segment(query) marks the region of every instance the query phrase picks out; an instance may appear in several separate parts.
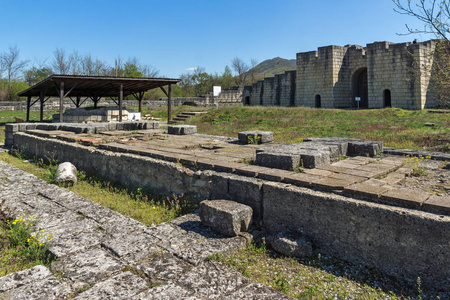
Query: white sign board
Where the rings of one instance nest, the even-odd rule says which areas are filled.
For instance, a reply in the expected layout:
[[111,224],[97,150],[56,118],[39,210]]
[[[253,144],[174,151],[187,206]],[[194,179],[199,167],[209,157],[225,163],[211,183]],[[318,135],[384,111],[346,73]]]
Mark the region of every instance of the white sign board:
[[221,92],[221,86],[213,86],[213,96],[218,97]]
[[141,113],[139,112],[134,113],[130,112],[128,115],[128,120],[131,121],[140,121],[141,117]]
[[362,99],[359,97],[355,97],[355,101],[360,101]]

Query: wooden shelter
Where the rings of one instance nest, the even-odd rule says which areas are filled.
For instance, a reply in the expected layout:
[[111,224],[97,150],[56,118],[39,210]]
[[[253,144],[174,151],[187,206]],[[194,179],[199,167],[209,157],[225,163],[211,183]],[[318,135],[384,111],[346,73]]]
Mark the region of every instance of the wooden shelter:
[[[168,123],[171,119],[171,85],[180,81],[179,79],[159,78],[141,78],[119,77],[97,76],[60,75],[54,74],[44,80],[25,90],[17,94],[21,97],[27,97],[27,121],[29,121],[30,108],[39,101],[40,103],[40,120],[43,121],[43,107],[45,102],[52,97],[60,97],[59,114],[60,122],[63,122],[63,101],[65,97],[69,97],[76,107],[80,107],[87,99],[91,99],[94,103],[95,109],[100,98],[110,98],[118,104],[119,108],[119,121],[122,121],[122,108],[123,98],[129,95],[133,95],[139,103],[139,112],[141,112],[142,106],[142,100],[145,92],[155,88],[159,88],[165,93],[168,98]],[[164,87],[168,86],[167,92]],[[34,101],[31,99],[37,97]]]

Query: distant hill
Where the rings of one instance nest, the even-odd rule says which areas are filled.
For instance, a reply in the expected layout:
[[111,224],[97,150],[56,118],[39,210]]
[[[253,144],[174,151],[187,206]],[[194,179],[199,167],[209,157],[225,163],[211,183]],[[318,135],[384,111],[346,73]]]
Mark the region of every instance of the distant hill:
[[261,80],[266,77],[272,77],[277,74],[281,74],[286,71],[295,70],[296,68],[296,60],[294,59],[290,60],[277,57],[275,58],[266,60],[262,62],[253,68],[255,72],[255,78]]

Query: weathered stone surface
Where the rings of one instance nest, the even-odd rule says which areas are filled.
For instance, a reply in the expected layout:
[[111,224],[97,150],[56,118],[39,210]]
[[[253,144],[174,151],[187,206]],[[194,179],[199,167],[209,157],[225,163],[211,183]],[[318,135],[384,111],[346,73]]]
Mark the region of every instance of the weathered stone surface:
[[369,141],[363,141],[359,142],[349,142],[348,151],[348,155],[353,156],[366,156],[375,157],[380,156],[383,151],[383,143],[381,142]]
[[426,209],[431,211],[440,213],[450,215],[450,198],[444,196],[432,195],[430,198],[423,203],[423,207]]
[[55,176],[55,180],[57,183],[64,184],[70,184],[72,185],[77,183],[77,170],[75,166],[71,163],[69,162],[65,162],[58,165]]
[[[256,151],[256,160],[257,164],[265,167],[278,168],[288,170],[293,170],[298,167],[315,168],[322,165],[329,164],[331,160],[331,147],[327,146],[309,143],[303,143],[301,144],[292,144],[274,145],[261,148]],[[337,154],[338,147],[333,145],[335,151]]]
[[[54,235],[51,239],[51,244],[49,248],[50,252],[57,257],[63,257],[70,254],[86,251],[86,250],[99,245],[103,236],[103,234],[98,230],[94,228],[88,231],[82,231],[75,233],[65,232],[61,234]],[[53,235],[54,233],[53,229],[52,231]]]
[[351,186],[344,187],[344,192],[346,195],[353,196],[361,197],[362,198],[372,200],[378,200],[382,194],[388,190],[388,188],[383,186],[384,184],[382,181],[380,185],[375,184],[376,182],[371,181],[370,183],[364,182],[365,183],[360,183],[349,185]]
[[229,269],[219,262],[211,261],[207,261],[197,266],[183,276],[175,283],[190,291],[194,291],[196,296],[202,299],[220,299],[224,296],[233,292],[250,284],[250,280],[244,277],[236,271]]
[[1,277],[0,278],[0,294],[12,289],[38,281],[48,277],[53,274],[43,265],[39,265],[32,268],[17,272]]
[[180,286],[173,283],[169,283],[169,284],[157,286],[141,293],[131,298],[131,300],[163,300],[161,299],[168,300],[174,299],[193,300],[199,300],[202,298],[198,298],[194,296],[193,297],[194,291],[189,291]]
[[154,283],[161,282],[165,282],[171,280],[175,280],[182,276],[185,273],[192,269],[193,267],[192,265],[181,259],[176,257],[172,254],[168,253],[161,253],[152,256],[135,267],[141,271]]
[[252,211],[251,207],[233,201],[223,200],[213,200],[211,201],[205,200],[200,203],[199,213],[202,223],[227,236],[236,236],[241,232],[246,232],[248,229],[252,219]]
[[270,168],[275,168],[287,170],[294,170],[300,166],[300,154],[292,154],[274,153],[260,152],[256,154],[256,164]]
[[295,238],[284,234],[280,234],[274,238],[270,243],[271,247],[277,252],[285,256],[301,258],[312,256],[313,252],[312,245],[310,241],[303,237],[299,237]]
[[104,250],[98,249],[94,249],[78,254],[64,257],[52,263],[51,267],[53,271],[60,273],[63,279],[69,280],[71,286],[78,288],[82,288],[88,286],[93,285],[107,277],[122,269],[123,265],[116,259],[108,255]]
[[268,143],[273,141],[273,133],[269,131],[260,131],[256,130],[254,131],[247,131],[239,132],[238,135],[238,139],[240,143],[245,144],[257,144]]
[[207,261],[210,256],[217,253],[225,255],[229,254],[243,248],[247,245],[247,239],[241,236],[236,236],[231,238],[216,238],[206,239],[199,243],[194,243],[187,247],[180,250],[177,255],[195,266],[205,261]]
[[394,188],[391,188],[381,195],[380,199],[384,201],[393,202],[402,205],[410,207],[419,207],[432,195],[425,192],[416,191],[402,190]]
[[197,127],[194,125],[172,125],[168,126],[168,134],[181,135],[189,135],[197,133]]
[[113,299],[128,299],[134,296],[143,290],[149,287],[149,283],[145,280],[138,276],[133,274],[129,271],[127,271],[114,276],[104,281],[100,282],[96,284],[91,288],[75,297],[74,299],[86,299],[90,300]]
[[0,293],[0,299],[32,299],[41,300],[58,299],[62,299],[70,294],[70,290],[63,284],[59,282],[57,278],[53,276],[51,276],[40,280],[29,283],[8,291],[4,293]]

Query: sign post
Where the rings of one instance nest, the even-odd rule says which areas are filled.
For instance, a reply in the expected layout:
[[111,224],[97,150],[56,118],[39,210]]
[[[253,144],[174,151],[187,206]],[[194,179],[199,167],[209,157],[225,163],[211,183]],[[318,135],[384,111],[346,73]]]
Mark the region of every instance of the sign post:
[[357,109],[359,109],[359,105],[361,98],[359,97],[355,97],[355,101],[357,102]]

